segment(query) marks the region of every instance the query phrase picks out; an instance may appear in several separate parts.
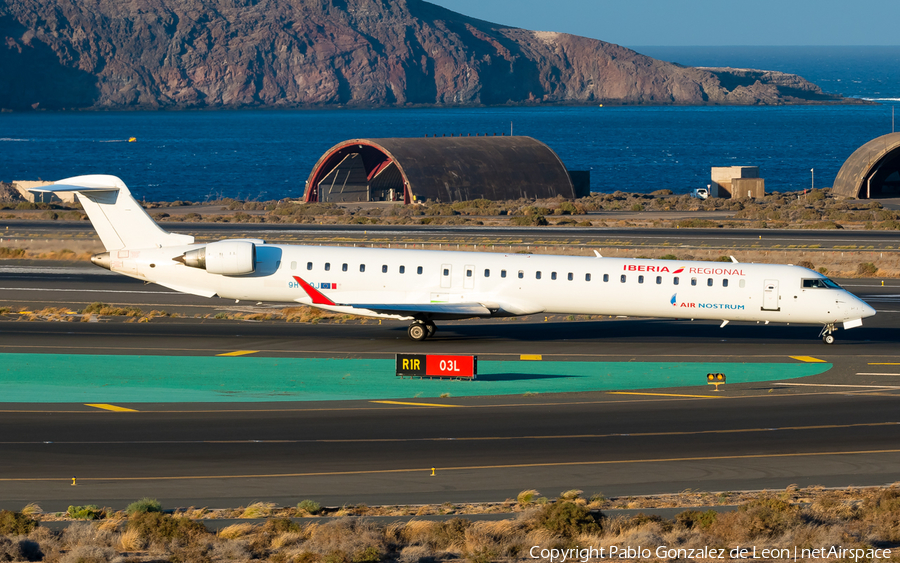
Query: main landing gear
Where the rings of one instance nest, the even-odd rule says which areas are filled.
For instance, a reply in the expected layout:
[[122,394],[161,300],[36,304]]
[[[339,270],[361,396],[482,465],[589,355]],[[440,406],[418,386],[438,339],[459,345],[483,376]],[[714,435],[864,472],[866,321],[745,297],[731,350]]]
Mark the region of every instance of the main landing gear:
[[835,338],[832,333],[836,330],[833,323],[829,323],[824,326],[820,334],[820,336],[825,344],[832,344],[835,342]]
[[422,341],[434,335],[436,331],[436,325],[431,320],[427,321],[415,320],[408,328],[408,335],[411,340],[416,341]]

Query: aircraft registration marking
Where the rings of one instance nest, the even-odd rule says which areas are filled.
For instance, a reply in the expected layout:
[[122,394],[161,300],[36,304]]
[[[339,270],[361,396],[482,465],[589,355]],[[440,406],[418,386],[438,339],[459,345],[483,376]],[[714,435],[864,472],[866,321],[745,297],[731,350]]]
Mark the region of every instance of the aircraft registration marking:
[[85,404],[85,406],[92,407],[104,410],[112,411],[117,412],[140,412],[136,410],[109,404]]
[[811,363],[826,363],[826,361],[818,358],[807,356],[789,356],[793,359],[804,362]]
[[215,355],[221,357],[231,357],[247,355],[256,353],[260,352],[257,350],[239,350],[237,351],[225,353]]

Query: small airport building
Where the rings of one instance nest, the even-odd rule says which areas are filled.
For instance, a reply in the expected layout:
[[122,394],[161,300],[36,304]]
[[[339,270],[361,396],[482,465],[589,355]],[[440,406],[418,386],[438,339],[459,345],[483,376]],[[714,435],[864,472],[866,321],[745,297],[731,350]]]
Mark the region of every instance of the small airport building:
[[861,199],[893,198],[900,197],[900,133],[891,133],[871,140],[856,150],[845,162],[834,180],[832,193],[836,196]]
[[526,136],[476,136],[404,138],[352,139],[333,145],[316,163],[306,183],[304,194],[304,202],[332,202],[337,203],[379,201],[412,203],[430,200],[444,203],[477,199],[504,200],[523,198],[550,198],[561,196],[570,199],[587,195],[590,190],[589,172],[569,172],[556,153],[545,144]]

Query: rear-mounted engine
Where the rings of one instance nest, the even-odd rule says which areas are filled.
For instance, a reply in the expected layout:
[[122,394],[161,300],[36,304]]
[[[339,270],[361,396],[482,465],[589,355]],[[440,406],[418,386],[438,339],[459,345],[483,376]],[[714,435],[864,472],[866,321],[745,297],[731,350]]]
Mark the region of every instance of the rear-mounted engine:
[[210,273],[224,275],[241,275],[250,274],[255,271],[256,255],[256,246],[253,242],[245,241],[222,241],[209,244],[204,247],[187,252],[177,260],[188,266],[205,270]]

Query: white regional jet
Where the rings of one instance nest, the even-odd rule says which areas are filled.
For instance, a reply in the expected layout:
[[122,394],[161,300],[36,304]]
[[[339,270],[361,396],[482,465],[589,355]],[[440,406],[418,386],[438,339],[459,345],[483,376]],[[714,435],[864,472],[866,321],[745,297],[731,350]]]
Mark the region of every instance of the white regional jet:
[[527,315],[548,313],[721,320],[723,328],[729,321],[750,321],[821,324],[824,343],[833,344],[835,325],[842,322],[845,329],[857,327],[877,311],[826,277],[803,266],[608,258],[488,253],[265,244],[257,239],[232,239],[196,245],[192,236],[165,232],[153,221],[118,177],[106,175],[89,175],[65,179],[32,192],[75,192],[107,251],[93,256],[91,262],[120,274],[158,284],[177,291],[202,296],[244,300],[299,303],[341,313],[411,320],[407,335],[418,342],[434,334],[436,320]]

